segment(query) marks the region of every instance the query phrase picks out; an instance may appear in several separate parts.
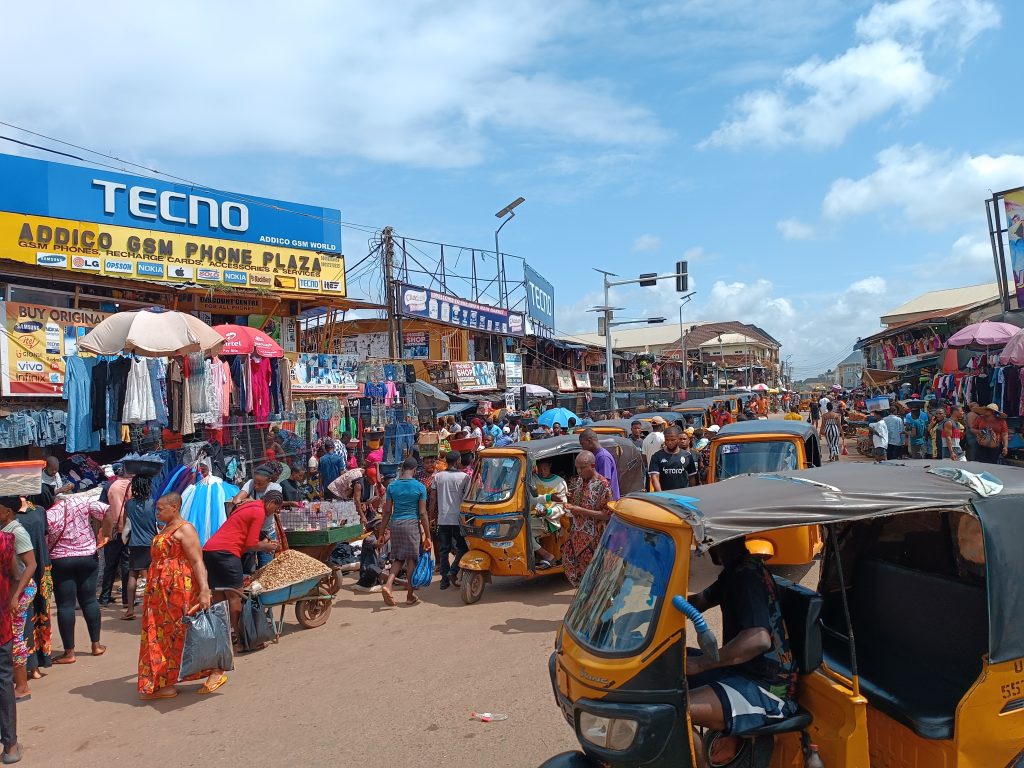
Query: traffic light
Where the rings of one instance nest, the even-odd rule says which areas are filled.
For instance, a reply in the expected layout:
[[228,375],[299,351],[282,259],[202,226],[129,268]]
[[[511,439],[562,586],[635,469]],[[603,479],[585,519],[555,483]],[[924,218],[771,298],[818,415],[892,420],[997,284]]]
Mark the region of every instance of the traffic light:
[[657,285],[657,273],[644,273],[639,275],[639,285],[643,287],[651,287]]
[[686,261],[680,261],[676,263],[676,288],[677,292],[684,293],[688,291],[688,265]]

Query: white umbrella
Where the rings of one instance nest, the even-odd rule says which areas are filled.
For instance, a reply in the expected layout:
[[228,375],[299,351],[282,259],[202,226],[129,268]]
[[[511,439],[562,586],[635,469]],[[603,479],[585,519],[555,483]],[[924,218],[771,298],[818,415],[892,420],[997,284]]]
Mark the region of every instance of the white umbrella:
[[539,385],[531,384],[525,384],[526,394],[531,397],[550,398],[554,397],[553,393],[549,390]]
[[113,355],[123,352],[132,352],[144,357],[164,357],[177,356],[198,352],[213,354],[218,353],[225,341],[224,337],[194,316],[181,312],[152,308],[138,311],[119,312],[107,318],[79,340],[78,347],[86,351],[103,355]]
[[769,389],[768,385],[763,383],[760,383],[753,385],[752,390],[755,391],[766,391]]

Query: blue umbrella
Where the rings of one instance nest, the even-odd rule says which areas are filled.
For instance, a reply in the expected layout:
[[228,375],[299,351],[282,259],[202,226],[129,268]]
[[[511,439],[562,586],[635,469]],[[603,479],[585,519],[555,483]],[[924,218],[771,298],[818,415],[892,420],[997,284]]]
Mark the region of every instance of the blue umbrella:
[[538,416],[538,423],[548,427],[553,427],[554,423],[560,424],[563,428],[567,428],[570,417],[578,423],[580,420],[576,414],[565,408],[560,407],[547,410]]

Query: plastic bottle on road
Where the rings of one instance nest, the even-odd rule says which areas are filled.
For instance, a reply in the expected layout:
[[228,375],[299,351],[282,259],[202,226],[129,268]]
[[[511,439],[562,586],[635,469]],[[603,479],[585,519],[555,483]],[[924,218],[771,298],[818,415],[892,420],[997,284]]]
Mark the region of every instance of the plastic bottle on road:
[[482,722],[494,722],[507,720],[508,716],[507,714],[495,713],[481,713],[471,712],[471,718],[476,719]]

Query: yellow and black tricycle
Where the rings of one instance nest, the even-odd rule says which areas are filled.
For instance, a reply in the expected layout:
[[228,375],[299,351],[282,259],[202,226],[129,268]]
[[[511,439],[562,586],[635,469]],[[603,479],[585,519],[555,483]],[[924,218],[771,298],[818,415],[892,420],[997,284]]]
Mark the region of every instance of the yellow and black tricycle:
[[[1024,762],[1024,469],[973,463],[916,461],[901,465],[839,464],[809,470],[750,475],[715,484],[666,493],[638,493],[620,501],[558,633],[549,666],[556,702],[583,749],[549,758],[544,768],[740,766],[755,768],[1021,768]],[[774,594],[797,683],[784,711],[750,728],[715,732],[693,730],[687,667],[697,668],[688,639],[712,660],[720,649],[691,593],[691,566],[755,533],[809,524],[820,524],[827,533],[816,590],[769,575],[764,594]],[[707,754],[725,741],[732,742],[728,759]]]
[[[461,508],[461,531],[469,548],[460,561],[460,595],[466,604],[478,602],[493,576],[530,578],[563,573],[561,550],[569,535],[569,521],[563,517],[554,531],[539,538],[543,548],[554,556],[554,564],[541,570],[535,556],[531,519],[537,499],[531,492],[538,486],[537,466],[546,463],[552,476],[559,476],[569,485],[575,475],[575,459],[581,448],[578,435],[564,435],[484,449],[479,452],[471,484]],[[643,489],[645,480],[641,452],[627,437],[599,433],[599,442],[616,460],[620,493],[624,494]]]

